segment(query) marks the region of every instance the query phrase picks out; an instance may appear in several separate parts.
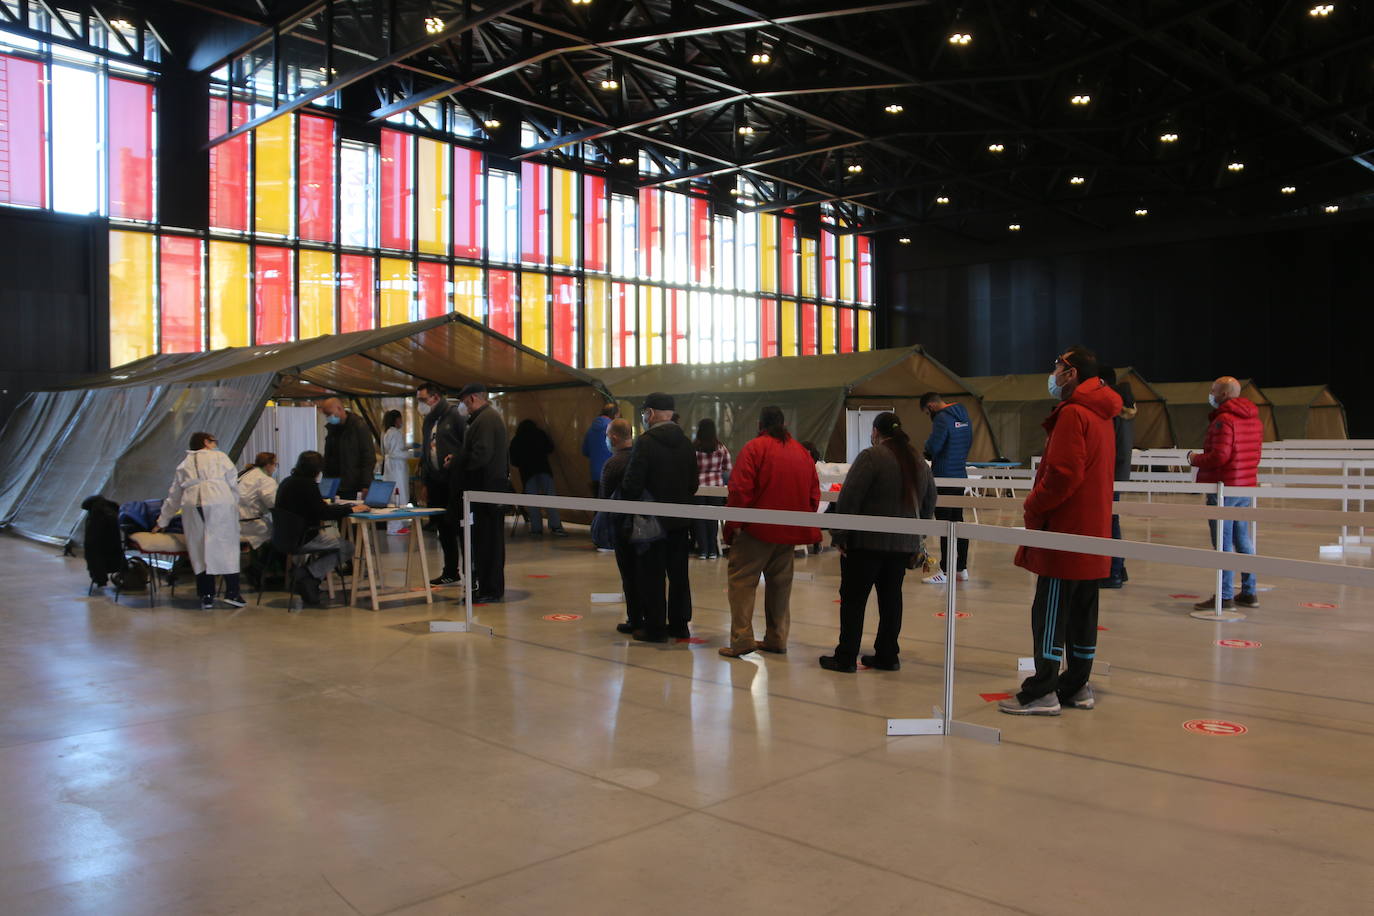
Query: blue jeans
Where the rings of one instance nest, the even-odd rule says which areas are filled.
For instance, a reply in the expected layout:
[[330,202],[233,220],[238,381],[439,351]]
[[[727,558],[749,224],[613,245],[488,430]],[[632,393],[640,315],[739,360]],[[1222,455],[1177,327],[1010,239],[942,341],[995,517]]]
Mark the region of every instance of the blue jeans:
[[[556,496],[552,475],[544,472],[531,476],[525,483],[525,494],[535,495]],[[527,507],[525,511],[529,520],[531,533],[535,535],[542,534],[542,524],[541,509],[534,507]],[[542,510],[547,513],[551,530],[558,530],[562,527],[560,518],[557,510],[551,508]]]
[[[1251,531],[1251,522],[1222,521],[1222,550],[1253,555],[1255,551]],[[1221,596],[1223,600],[1234,598],[1234,570],[1223,570],[1222,576]],[[1241,593],[1256,594],[1256,574],[1243,572],[1241,580]],[[1253,502],[1251,497],[1228,497],[1224,498],[1224,507],[1251,507]],[[1209,520],[1209,528],[1214,549],[1216,542],[1216,530],[1217,520]],[[1209,506],[1216,506],[1216,494],[1209,494],[1206,501]]]

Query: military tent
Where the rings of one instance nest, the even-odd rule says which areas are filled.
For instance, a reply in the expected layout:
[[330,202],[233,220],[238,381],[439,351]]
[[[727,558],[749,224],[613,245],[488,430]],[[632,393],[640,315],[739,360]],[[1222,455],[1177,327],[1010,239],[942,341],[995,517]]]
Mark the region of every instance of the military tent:
[[1308,439],[1331,440],[1348,438],[1344,407],[1326,385],[1264,388],[1263,392],[1271,403],[1278,436],[1283,439]]

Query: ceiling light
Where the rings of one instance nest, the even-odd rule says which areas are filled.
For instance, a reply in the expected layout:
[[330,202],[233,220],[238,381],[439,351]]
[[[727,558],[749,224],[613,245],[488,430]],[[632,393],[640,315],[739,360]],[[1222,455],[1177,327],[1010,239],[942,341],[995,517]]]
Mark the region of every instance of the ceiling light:
[[894,115],[902,113],[905,107],[897,103],[893,103],[886,106],[884,110],[888,113]]
[[494,118],[489,118],[483,121],[483,127],[488,130],[493,130],[501,127],[501,120]]
[[625,156],[618,159],[618,163],[623,166],[630,166],[635,164],[635,159],[629,156]]
[[1296,187],[1290,185],[1288,186],[1284,186],[1279,190],[1283,194],[1292,194],[1296,192]]
[[135,27],[130,21],[120,18],[110,20],[110,26],[121,31],[133,31]]
[[1149,212],[1147,208],[1141,207],[1135,208],[1134,214],[1138,217],[1142,217],[1147,216]]
[[949,35],[948,41],[951,45],[962,46],[966,46],[971,42],[972,36],[966,32],[954,32]]
[[742,125],[737,128],[737,133],[742,136],[750,136],[754,134],[755,130],[751,125]]
[[1008,225],[1008,230],[1011,231],[1016,232],[1021,230],[1021,224],[1017,223],[1012,223]]
[[1074,95],[1071,99],[1071,104],[1078,106],[1087,106],[1091,101],[1091,96],[1086,94],[1080,94],[1078,95]]
[[1227,169],[1232,172],[1240,172],[1245,168],[1245,164],[1238,160],[1234,160],[1227,165]]
[[911,244],[911,238],[907,237],[902,237],[897,240],[901,244]]
[[610,78],[600,80],[600,86],[602,90],[607,91],[616,90],[621,87],[617,79]]
[[571,0],[572,5],[590,5],[591,0]]
[[1319,4],[1309,9],[1308,14],[1312,17],[1323,18],[1329,16],[1334,10],[1334,5],[1330,4]]
[[771,56],[769,52],[764,51],[751,54],[751,63],[758,65],[766,65],[771,63]]
[[1339,205],[1331,204],[1324,207],[1325,213],[1334,213],[1338,212],[1340,208]]
[[444,27],[444,21],[437,17],[427,17],[424,21],[425,29],[428,34],[437,34],[443,31]]
[[730,196],[736,197],[741,196],[741,191],[737,188],[733,188],[729,191]]
[[1086,182],[1084,176],[1079,176],[1075,175],[1069,179],[1070,183],[1074,185],[1080,185]]
[[1164,143],[1173,143],[1178,141],[1179,137],[1178,133],[1167,132],[1160,135],[1160,141]]
[[1002,143],[993,143],[988,146],[989,152],[995,153],[999,153],[1003,152],[1005,148]]
[[864,167],[860,164],[855,163],[848,166],[847,171],[851,174],[857,174],[862,173]]
[[938,205],[946,205],[950,202],[950,198],[942,194],[935,198],[935,203]]

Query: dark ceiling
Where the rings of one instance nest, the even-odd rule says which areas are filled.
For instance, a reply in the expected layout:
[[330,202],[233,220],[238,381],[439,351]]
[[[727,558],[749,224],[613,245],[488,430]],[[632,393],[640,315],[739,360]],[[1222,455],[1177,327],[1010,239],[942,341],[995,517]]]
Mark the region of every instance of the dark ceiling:
[[[667,171],[653,181],[734,182],[740,172],[757,179],[760,209],[797,208],[830,201],[853,223],[907,237],[933,228],[975,239],[1013,239],[1012,223],[1028,234],[1086,237],[1136,227],[1251,222],[1359,205],[1374,186],[1374,3],[1335,2],[1326,15],[1314,15],[1315,4],[1258,0],[989,2],[721,0],[482,0],[478,2],[306,2],[161,0],[136,4],[153,23],[163,19],[174,54],[202,68],[257,43],[256,55],[271,57],[270,23],[282,24],[281,59],[323,69],[325,36],[333,36],[334,88],[372,85],[373,118],[449,96],[475,115],[518,104],[549,142],[519,155],[560,155],[587,141],[612,160],[647,148]],[[426,17],[440,19],[439,34],[427,33]]]

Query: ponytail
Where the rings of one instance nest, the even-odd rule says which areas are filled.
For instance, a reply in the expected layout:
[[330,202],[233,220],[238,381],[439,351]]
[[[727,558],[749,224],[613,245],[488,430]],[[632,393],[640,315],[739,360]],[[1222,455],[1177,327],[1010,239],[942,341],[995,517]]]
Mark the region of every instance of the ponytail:
[[918,456],[911,444],[910,437],[902,428],[899,418],[892,412],[884,412],[875,418],[873,426],[883,440],[880,444],[890,450],[897,462],[901,474],[903,509],[919,515],[920,494],[924,489],[930,471],[924,460]]

